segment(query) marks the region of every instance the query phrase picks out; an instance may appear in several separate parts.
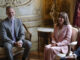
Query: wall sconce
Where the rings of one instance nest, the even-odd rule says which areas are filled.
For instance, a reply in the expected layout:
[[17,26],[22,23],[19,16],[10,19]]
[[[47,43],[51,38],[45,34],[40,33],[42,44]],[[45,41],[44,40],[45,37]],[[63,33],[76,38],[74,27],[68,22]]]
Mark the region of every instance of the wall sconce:
[[55,22],[56,18],[55,19],[56,15],[56,11],[57,13],[56,8],[56,0],[52,0],[53,3],[51,8],[50,15],[53,20],[53,24]]
[[16,7],[25,5],[29,5],[29,3],[33,0],[0,0],[0,7],[4,8],[5,7],[9,6]]

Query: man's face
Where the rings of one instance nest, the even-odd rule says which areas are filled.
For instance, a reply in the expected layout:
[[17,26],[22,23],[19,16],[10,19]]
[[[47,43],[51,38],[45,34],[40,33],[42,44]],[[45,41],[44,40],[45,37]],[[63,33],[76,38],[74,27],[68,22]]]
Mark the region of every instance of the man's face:
[[7,9],[6,13],[8,16],[10,18],[14,17],[15,13],[14,9],[12,8],[8,8],[10,9]]

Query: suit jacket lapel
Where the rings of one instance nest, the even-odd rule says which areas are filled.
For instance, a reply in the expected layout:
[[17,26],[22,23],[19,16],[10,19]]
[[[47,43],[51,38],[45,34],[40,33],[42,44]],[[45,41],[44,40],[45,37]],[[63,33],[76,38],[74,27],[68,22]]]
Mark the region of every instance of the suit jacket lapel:
[[7,24],[10,31],[11,34],[12,32],[12,28],[11,30],[12,25],[11,21],[9,21],[8,17],[7,19],[7,23],[9,24]]
[[17,20],[15,18],[14,23],[14,28],[15,36],[17,32],[16,33],[17,29],[16,31],[17,27]]

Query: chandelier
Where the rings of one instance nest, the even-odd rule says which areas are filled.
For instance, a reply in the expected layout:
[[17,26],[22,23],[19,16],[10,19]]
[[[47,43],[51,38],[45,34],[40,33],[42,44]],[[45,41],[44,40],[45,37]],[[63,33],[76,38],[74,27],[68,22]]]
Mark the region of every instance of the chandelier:
[[0,7],[5,8],[3,7],[11,6],[16,7],[25,5],[29,5],[29,3],[33,0],[0,0]]

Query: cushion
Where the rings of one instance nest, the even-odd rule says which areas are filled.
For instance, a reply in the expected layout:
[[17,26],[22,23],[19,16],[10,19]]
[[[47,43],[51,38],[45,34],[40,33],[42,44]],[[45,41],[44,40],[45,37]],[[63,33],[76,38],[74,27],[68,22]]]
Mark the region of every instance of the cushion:
[[[13,51],[13,55],[17,55],[16,54],[22,53],[24,48],[14,47],[13,46],[13,50],[11,51]],[[0,47],[0,58],[5,57],[6,57],[6,53],[4,48],[2,47]]]
[[[72,33],[71,42],[73,42],[77,41],[78,31],[78,29],[73,27],[72,28]],[[75,47],[76,46],[71,46],[74,51]]]

